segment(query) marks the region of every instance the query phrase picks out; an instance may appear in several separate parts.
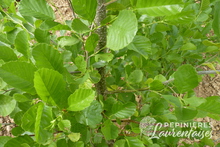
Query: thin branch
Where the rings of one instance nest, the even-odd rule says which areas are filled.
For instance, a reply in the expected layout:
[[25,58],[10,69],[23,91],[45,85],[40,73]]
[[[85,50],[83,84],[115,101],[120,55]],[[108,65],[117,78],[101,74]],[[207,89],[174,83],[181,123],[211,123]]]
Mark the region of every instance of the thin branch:
[[12,89],[5,90],[3,89],[4,92],[3,95],[8,92],[14,90],[14,88],[10,88]]

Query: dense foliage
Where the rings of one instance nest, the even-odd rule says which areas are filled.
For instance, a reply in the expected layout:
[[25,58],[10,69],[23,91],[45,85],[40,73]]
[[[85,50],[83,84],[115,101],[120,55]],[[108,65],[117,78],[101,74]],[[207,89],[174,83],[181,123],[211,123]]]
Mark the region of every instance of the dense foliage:
[[[113,146],[117,147],[170,146],[176,146],[180,137],[163,137],[159,139],[153,139],[143,133],[139,123],[143,121],[149,121],[166,122],[189,122],[196,118],[207,116],[219,120],[220,108],[220,97],[199,98],[195,96],[194,89],[202,79],[197,73],[202,65],[206,65],[215,70],[213,64],[219,62],[220,12],[220,0],[204,0],[200,1],[188,0],[154,0],[150,1],[144,0],[120,0],[101,3],[103,0],[72,0],[72,8],[77,18],[63,23],[56,22],[53,10],[45,0],[22,0],[18,2],[11,0],[0,0],[0,83],[0,115],[5,116],[10,115],[14,120],[17,126],[11,131],[15,138],[0,136],[0,146],[10,147],[14,146],[31,147],[74,147],[93,146],[98,147]],[[197,146],[214,145],[214,141],[205,136]],[[106,7],[107,12],[105,19],[99,19],[99,15],[105,11],[98,11]],[[101,28],[107,28],[107,33],[98,31]]]

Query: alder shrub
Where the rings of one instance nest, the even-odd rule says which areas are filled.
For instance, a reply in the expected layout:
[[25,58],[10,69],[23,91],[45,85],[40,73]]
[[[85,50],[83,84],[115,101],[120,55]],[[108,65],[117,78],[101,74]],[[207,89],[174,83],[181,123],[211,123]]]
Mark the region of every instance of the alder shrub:
[[[213,64],[219,62],[220,32],[220,0],[204,0],[200,1],[188,0],[120,0],[116,1],[94,0],[74,0],[70,1],[75,18],[62,23],[56,22],[53,10],[45,0],[22,0],[18,2],[11,0],[0,0],[0,107],[0,115],[13,117],[16,127],[11,130],[14,137],[0,136],[0,146],[9,147],[17,146],[28,147],[82,147],[86,146],[103,147],[107,146],[122,147],[143,147],[176,146],[181,138],[187,138],[172,135],[168,136],[157,136],[160,138],[152,138],[152,133],[146,132],[153,130],[154,126],[146,126],[152,123],[190,123],[196,118],[210,117],[220,121],[220,98],[216,96],[205,98],[196,97],[193,89],[199,84],[202,76],[198,74],[204,64],[214,70]],[[201,141],[193,146],[214,146],[214,142],[209,136],[190,136],[190,140],[197,139]],[[210,128],[198,127],[197,131],[210,131]],[[179,131],[190,129],[178,127]],[[161,132],[171,128],[164,128]],[[65,35],[68,31],[71,35]],[[192,146],[185,143],[185,146]]]

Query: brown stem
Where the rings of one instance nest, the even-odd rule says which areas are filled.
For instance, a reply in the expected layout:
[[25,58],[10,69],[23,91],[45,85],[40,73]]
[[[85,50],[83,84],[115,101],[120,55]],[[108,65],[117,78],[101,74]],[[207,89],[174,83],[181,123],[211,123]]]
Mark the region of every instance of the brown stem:
[[[102,95],[106,100],[106,92],[105,94],[106,88],[106,80],[105,82],[106,75],[105,71],[106,71],[105,67],[100,67],[102,68],[97,68],[98,71],[101,76],[101,77],[100,81],[96,84],[96,87],[98,95]],[[106,8],[104,4],[105,4],[105,0],[97,0],[98,4],[96,13],[95,22],[95,23],[97,26],[101,26],[101,21],[105,19],[106,17]],[[97,29],[96,32],[99,36],[100,39],[97,46],[96,51],[101,50],[99,49],[105,48],[106,44],[107,29],[106,26],[102,26]],[[105,49],[101,51],[105,53],[108,51]]]

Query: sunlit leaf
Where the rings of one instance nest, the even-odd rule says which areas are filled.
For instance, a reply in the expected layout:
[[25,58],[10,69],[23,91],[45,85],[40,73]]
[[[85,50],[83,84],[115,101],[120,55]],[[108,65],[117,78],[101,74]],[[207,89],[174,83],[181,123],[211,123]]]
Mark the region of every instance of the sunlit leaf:
[[2,116],[6,116],[10,114],[14,109],[16,105],[16,101],[12,98],[10,96],[4,95],[0,95],[0,115]]
[[34,86],[37,92],[37,93],[43,101],[52,104],[54,104],[54,102],[60,107],[67,107],[67,99],[66,95],[65,82],[62,75],[56,71],[49,69],[43,68],[35,72],[34,79]]
[[45,0],[22,0],[19,5],[19,12],[24,16],[31,16],[35,17],[39,19],[45,20],[50,19],[54,19],[55,17],[54,13],[51,7],[47,4]]
[[84,19],[89,20],[91,23],[94,19],[96,14],[97,0],[71,0],[72,2],[73,7],[75,12],[76,13]]
[[32,53],[34,58],[36,62],[37,67],[42,68],[47,68],[59,71],[61,73],[63,73],[64,70],[63,63],[62,55],[56,50],[51,46],[47,44],[38,44],[38,45],[34,47]]
[[35,93],[34,85],[33,81],[34,77],[34,73],[37,69],[30,63],[22,62],[9,62],[0,67],[0,77],[7,83],[12,86],[20,89],[30,93],[33,94]]
[[18,51],[19,52],[23,54],[24,56],[28,58],[30,54],[29,52],[29,48],[28,35],[26,31],[22,31],[18,33],[15,40],[15,47]]
[[138,0],[136,5],[137,9],[140,14],[146,14],[152,16],[158,16],[173,15],[179,13],[183,8],[182,1],[176,0],[169,0],[163,1],[165,0],[150,1],[142,0]]
[[12,49],[8,47],[4,46],[2,46],[1,48],[0,46],[0,51],[1,55],[0,53],[0,59],[4,60],[6,62],[16,60],[18,59],[16,55]]
[[195,72],[195,68],[191,65],[187,64],[186,65],[182,65],[182,66],[178,68],[174,75],[174,83],[177,88],[181,94],[182,93],[183,93],[188,91],[194,88],[199,84],[198,80],[198,76],[196,70]]
[[107,47],[113,50],[117,50],[121,49],[125,47],[130,43],[131,43],[133,39],[136,34],[137,30],[137,20],[135,14],[130,10],[122,10],[124,11],[120,11],[118,18],[115,21],[109,28],[107,38]]
[[71,95],[70,96],[68,99],[68,103],[69,105],[68,110],[73,111],[80,111],[88,107],[94,99],[95,97],[95,92],[93,90],[89,89],[79,89],[77,90]]

